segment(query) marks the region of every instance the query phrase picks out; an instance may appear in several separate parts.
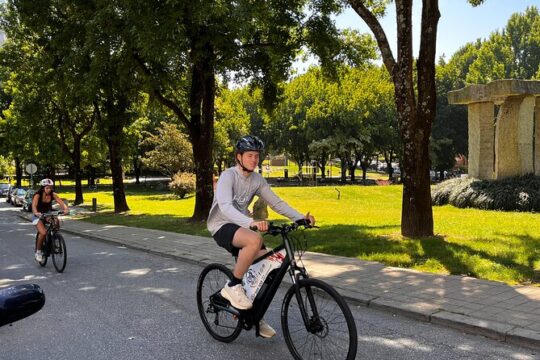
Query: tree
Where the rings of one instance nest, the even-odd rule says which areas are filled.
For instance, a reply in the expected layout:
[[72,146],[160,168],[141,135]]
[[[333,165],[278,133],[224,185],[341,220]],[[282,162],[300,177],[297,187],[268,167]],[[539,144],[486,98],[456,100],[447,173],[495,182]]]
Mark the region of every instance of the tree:
[[313,140],[309,145],[309,151],[312,159],[316,161],[318,167],[321,171],[321,176],[323,179],[326,178],[326,164],[328,163],[330,155],[332,154],[334,149],[331,142],[331,138],[325,138],[321,140]]
[[276,150],[281,151],[289,155],[294,162],[298,165],[298,174],[302,177],[302,167],[309,158],[309,146],[313,139],[311,137],[312,129],[308,117],[308,113],[312,108],[317,98],[324,96],[323,84],[320,70],[312,69],[307,73],[295,78],[285,85],[283,97],[273,113],[273,119],[269,124],[268,131],[272,139],[271,144]]
[[[233,155],[235,143],[240,137],[250,133],[250,116],[246,108],[251,97],[247,88],[231,90],[224,88],[219,90],[219,94],[216,100],[216,114],[215,133],[213,151],[214,160],[218,168],[218,175],[223,171],[223,164],[229,164],[234,157]],[[254,134],[258,136],[260,133],[255,130]]]
[[[56,165],[65,161],[59,144],[56,123],[56,119],[48,106],[50,98],[48,92],[44,90],[41,73],[36,76],[35,72],[41,62],[36,47],[24,37],[11,36],[3,45],[0,51],[1,64],[0,69],[2,84],[2,91],[6,97],[5,108],[2,113],[2,119],[0,123],[3,138],[1,152],[15,161],[16,184],[20,187],[23,174],[23,167],[25,163],[32,162],[38,164],[39,174],[53,179]],[[21,29],[9,29],[9,34],[12,35]]]
[[441,138],[439,139],[432,139],[430,143],[430,158],[432,159],[432,163],[433,169],[439,173],[439,180],[444,180],[444,171],[451,169],[455,163],[455,157],[456,152],[453,151],[452,140],[448,138]]
[[217,2],[208,0],[162,2],[158,1],[136,2],[122,0],[122,13],[130,20],[131,38],[133,57],[146,81],[146,88],[153,98],[172,111],[186,130],[193,147],[196,178],[195,206],[192,221],[206,221],[213,197],[213,171],[212,146],[214,142],[214,104],[216,93],[216,77],[221,74],[224,79],[229,79],[231,74],[240,81],[249,82],[263,90],[265,107],[269,109],[275,104],[279,90],[277,84],[287,78],[288,71],[298,51],[305,45],[309,45],[324,63],[330,63],[339,53],[336,28],[330,19],[330,13],[338,9],[331,1],[296,0],[283,2],[224,1]]
[[[52,82],[47,85],[59,84],[72,85],[65,87],[78,95],[86,109],[91,108],[90,112],[102,137],[107,143],[109,151],[108,155],[113,181],[113,193],[116,213],[129,210],[125,197],[123,181],[122,150],[124,143],[124,130],[135,117],[131,107],[138,95],[138,84],[131,58],[131,54],[122,34],[126,27],[118,8],[105,1],[74,1],[52,0],[36,3],[26,0],[8,2],[7,6],[13,32],[7,36],[26,38],[36,49],[36,53],[43,54],[49,61],[39,70],[45,74],[60,69],[60,75],[67,75],[62,81]],[[57,101],[58,109],[64,112],[62,101]],[[65,100],[61,97],[57,100]]]
[[155,169],[170,177],[172,179],[175,174],[179,172],[191,172],[193,168],[193,155],[191,151],[191,147],[188,139],[180,130],[176,124],[162,122],[160,127],[157,128],[157,133],[148,135],[142,142],[142,146],[152,148],[147,152],[142,159],[143,164],[152,169]]
[[483,42],[478,52],[477,57],[470,66],[466,79],[468,83],[484,84],[499,79],[510,78],[512,75],[512,65],[514,62],[512,50],[504,35],[494,31],[490,36],[488,41]]
[[512,14],[505,28],[505,36],[510,44],[513,54],[513,72],[512,76],[521,79],[530,79],[534,77],[538,77],[537,73],[540,69],[540,15],[537,8],[533,6],[527,8],[523,14],[517,13]]
[[2,156],[0,156],[0,178],[3,178],[10,174],[14,173],[14,168],[12,162],[8,159]]
[[[435,62],[437,27],[440,16],[438,0],[423,0],[420,30],[421,35],[419,55],[416,62],[417,76],[415,85],[413,74],[412,27],[412,0],[395,0],[396,9],[397,41],[398,57],[394,57],[384,30],[377,18],[387,1],[347,0],[350,5],[369,27],[375,36],[382,55],[384,65],[390,74],[395,88],[395,101],[403,150],[403,166],[404,174],[402,174],[403,187],[401,233],[405,236],[433,236],[433,217],[431,204],[430,181],[429,139],[436,108],[435,73]],[[468,0],[474,5],[481,4],[483,0]]]

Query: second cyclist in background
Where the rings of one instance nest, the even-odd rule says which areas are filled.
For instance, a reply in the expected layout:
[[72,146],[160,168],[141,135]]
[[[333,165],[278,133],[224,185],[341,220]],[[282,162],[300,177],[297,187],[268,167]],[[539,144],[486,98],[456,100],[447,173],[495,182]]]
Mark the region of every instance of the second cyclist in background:
[[40,181],[40,188],[34,195],[32,201],[32,209],[33,215],[32,220],[32,224],[35,225],[38,232],[39,233],[37,243],[35,255],[35,259],[39,262],[43,261],[43,255],[42,250],[43,244],[46,234],[46,229],[42,220],[39,219],[41,215],[52,210],[52,201],[55,200],[63,210],[64,214],[68,214],[68,207],[58,195],[53,190],[54,182],[50,179],[46,178]]
[[[259,232],[253,231],[249,227],[256,227],[261,232],[267,231],[269,224],[265,221],[258,221],[249,217],[248,207],[255,195],[259,196],[276,212],[294,221],[308,219],[313,226],[316,220],[308,212],[305,216],[291,207],[273,192],[265,179],[255,171],[259,164],[260,154],[264,149],[264,143],[255,136],[245,136],[236,142],[235,151],[236,166],[230,168],[221,173],[218,181],[213,202],[207,222],[208,229],[219,246],[224,248],[233,255],[238,257],[233,272],[233,279],[221,291],[221,295],[229,301],[234,308],[246,310],[252,308],[252,303],[246,294],[242,284],[243,277],[255,259],[266,252],[262,236]],[[275,331],[261,319],[259,326],[261,336],[268,338],[275,335]]]

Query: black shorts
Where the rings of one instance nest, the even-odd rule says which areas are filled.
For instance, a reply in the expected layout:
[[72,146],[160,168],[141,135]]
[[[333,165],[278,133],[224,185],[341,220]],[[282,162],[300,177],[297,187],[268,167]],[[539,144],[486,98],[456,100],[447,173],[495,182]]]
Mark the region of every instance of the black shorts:
[[[235,247],[232,243],[234,236],[236,232],[240,227],[239,225],[231,223],[227,223],[220,228],[213,236],[214,239],[219,246],[224,248],[230,253],[237,258],[240,248]],[[261,249],[266,249],[264,243],[261,247]]]

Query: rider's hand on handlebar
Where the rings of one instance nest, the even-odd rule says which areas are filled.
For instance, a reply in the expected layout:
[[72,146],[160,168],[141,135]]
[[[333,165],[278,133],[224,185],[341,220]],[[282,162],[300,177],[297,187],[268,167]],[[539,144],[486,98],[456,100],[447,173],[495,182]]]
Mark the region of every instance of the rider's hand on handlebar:
[[68,215],[69,213],[69,209],[67,208],[66,207],[63,211],[64,215]]
[[34,216],[39,217],[43,216],[42,215],[42,213],[41,212],[38,212],[34,213]]
[[313,216],[308,212],[305,216],[304,218],[296,220],[295,223],[301,226],[305,226],[306,228],[315,227],[315,220]]
[[258,231],[262,232],[266,232],[268,229],[268,222],[266,221],[254,221],[249,225],[250,229],[254,229],[255,227]]

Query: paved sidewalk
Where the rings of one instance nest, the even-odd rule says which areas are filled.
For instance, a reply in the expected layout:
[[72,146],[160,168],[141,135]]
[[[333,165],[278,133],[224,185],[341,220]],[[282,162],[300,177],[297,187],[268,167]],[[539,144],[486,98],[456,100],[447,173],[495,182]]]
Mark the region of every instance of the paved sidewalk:
[[[479,280],[471,277],[438,275],[386,266],[378,263],[349,258],[307,252],[303,257],[303,261],[311,276],[329,282],[350,302],[384,310],[504,341],[533,348],[540,349],[540,287],[526,286],[511,286],[498,282]],[[202,237],[148,229],[109,225],[98,225],[76,220],[65,219],[62,231],[94,239],[122,244],[128,247],[202,264],[217,262],[232,265],[234,259],[214,243],[212,238]]]

